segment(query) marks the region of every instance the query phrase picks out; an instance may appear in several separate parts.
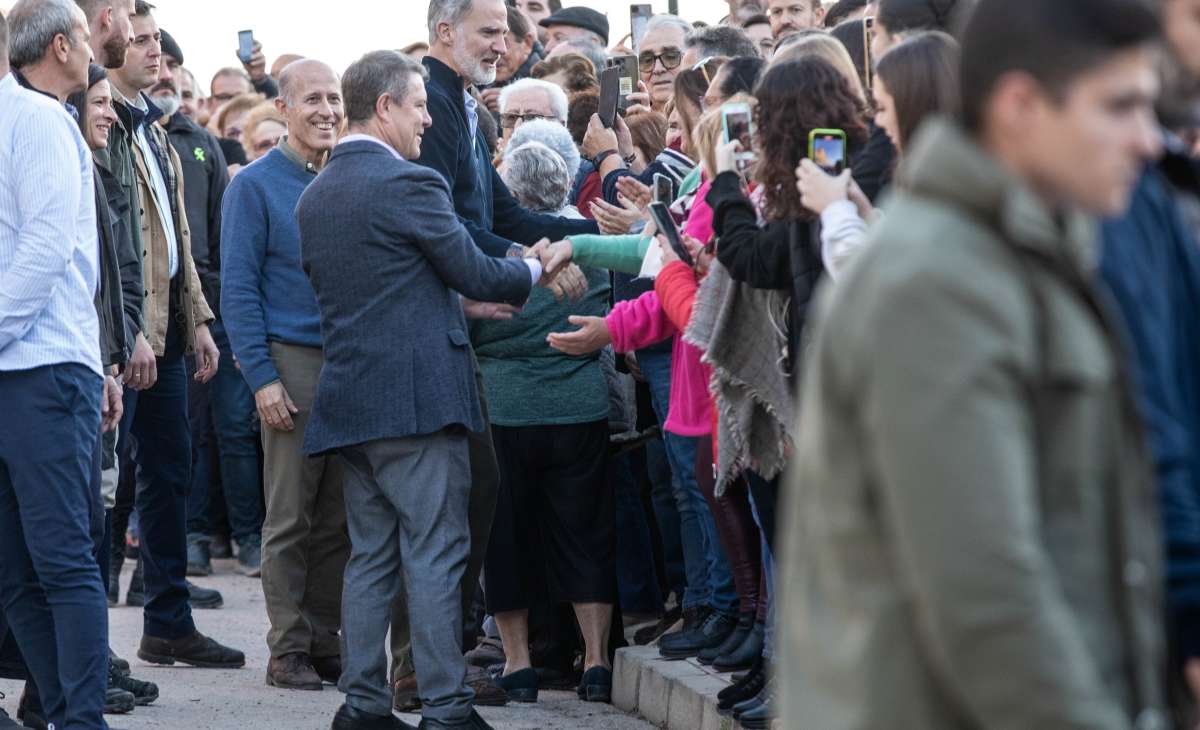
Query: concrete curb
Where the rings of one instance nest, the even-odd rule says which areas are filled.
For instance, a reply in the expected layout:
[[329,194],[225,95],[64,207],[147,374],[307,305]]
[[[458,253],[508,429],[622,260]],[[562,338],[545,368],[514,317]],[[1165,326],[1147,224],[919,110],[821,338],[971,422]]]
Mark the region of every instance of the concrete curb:
[[[717,693],[731,683],[731,674],[716,673],[693,659],[676,661],[662,660],[656,646],[632,646],[618,650],[614,665],[613,704],[623,711],[639,715],[651,723],[668,730],[741,730],[742,726],[731,717],[721,716],[717,711]],[[772,728],[782,727],[776,720]]]

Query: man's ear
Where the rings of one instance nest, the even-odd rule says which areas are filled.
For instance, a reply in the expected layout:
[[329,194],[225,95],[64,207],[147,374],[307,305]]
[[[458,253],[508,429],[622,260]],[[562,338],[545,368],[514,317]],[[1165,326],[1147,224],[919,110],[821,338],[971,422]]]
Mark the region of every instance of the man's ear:
[[453,26],[449,23],[439,23],[436,27],[436,34],[440,42],[444,45],[449,46],[453,46]]
[[391,107],[394,102],[390,94],[386,93],[378,97],[375,106],[375,114],[377,118],[387,119],[390,115]]

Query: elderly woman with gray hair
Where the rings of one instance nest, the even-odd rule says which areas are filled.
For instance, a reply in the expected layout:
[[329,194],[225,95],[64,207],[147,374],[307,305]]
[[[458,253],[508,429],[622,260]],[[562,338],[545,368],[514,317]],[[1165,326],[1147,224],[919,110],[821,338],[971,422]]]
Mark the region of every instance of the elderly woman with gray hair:
[[[488,413],[500,470],[500,489],[484,570],[486,604],[499,629],[507,662],[498,682],[514,701],[535,702],[538,694],[538,674],[532,667],[529,646],[529,610],[535,603],[572,603],[585,645],[585,673],[578,692],[588,701],[609,701],[611,689],[610,625],[616,600],[615,497],[608,478],[609,394],[598,353],[576,358],[553,349],[546,343],[549,333],[566,329],[579,317],[602,316],[608,309],[609,279],[604,269],[584,269],[590,289],[581,302],[559,301],[548,291],[535,291],[521,311],[509,321],[472,320],[468,325],[488,395]],[[535,141],[509,144],[499,173],[522,206],[534,211],[579,217],[566,203],[574,176],[557,148]],[[515,130],[555,142],[552,131],[542,138],[533,120]]]

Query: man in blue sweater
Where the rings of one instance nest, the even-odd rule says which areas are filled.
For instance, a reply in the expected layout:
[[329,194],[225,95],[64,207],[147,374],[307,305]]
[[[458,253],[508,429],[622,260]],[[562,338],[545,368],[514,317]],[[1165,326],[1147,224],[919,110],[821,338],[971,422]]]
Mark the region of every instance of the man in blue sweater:
[[[570,234],[599,232],[595,223],[533,213],[520,207],[491,164],[490,155],[478,122],[481,111],[467,89],[472,85],[481,88],[496,81],[496,65],[506,51],[507,7],[504,0],[429,0],[430,51],[423,61],[431,76],[426,85],[432,127],[425,131],[418,164],[433,168],[447,180],[455,210],[476,245],[493,258],[514,254],[543,238],[558,240]],[[476,371],[485,425],[484,431],[470,435],[472,486],[470,496],[471,557],[463,581],[463,596],[468,608],[475,594],[482,563],[487,548],[499,484],[498,468],[487,417],[482,378]],[[398,600],[393,622],[393,679],[397,681],[397,707],[414,708],[415,684],[408,646],[408,623]],[[484,678],[471,683],[477,692],[477,704],[504,703],[504,694]]]
[[[1170,132],[1166,132],[1166,155],[1143,173],[1126,217],[1104,224],[1101,273],[1123,316],[1134,352],[1133,364],[1149,441],[1155,460],[1166,544],[1168,625],[1175,686],[1186,688],[1192,703],[1200,699],[1200,317],[1200,242],[1185,222],[1179,201],[1187,198],[1192,206],[1200,202],[1200,162],[1196,161]],[[1163,4],[1164,33],[1176,73],[1168,75],[1166,92],[1161,96],[1160,121],[1166,127],[1194,127],[1195,80],[1200,79],[1200,47],[1193,40],[1200,31],[1196,0],[1167,0]],[[1179,81],[1179,88],[1169,88],[1172,81]]]
[[314,179],[335,142],[344,113],[339,78],[327,65],[311,59],[292,63],[280,76],[281,92],[275,103],[287,120],[289,133],[272,152],[239,172],[225,193],[222,209],[221,252],[222,312],[233,351],[254,397],[261,420],[265,467],[266,516],[263,524],[261,571],[265,602],[271,626],[267,639],[271,654],[266,683],[282,688],[320,690],[324,681],[336,682],[341,672],[338,634],[343,574],[349,553],[342,485],[342,466],[336,455],[307,459],[301,447],[323,360],[319,313],[315,293],[301,268],[299,231],[294,212],[302,193]]

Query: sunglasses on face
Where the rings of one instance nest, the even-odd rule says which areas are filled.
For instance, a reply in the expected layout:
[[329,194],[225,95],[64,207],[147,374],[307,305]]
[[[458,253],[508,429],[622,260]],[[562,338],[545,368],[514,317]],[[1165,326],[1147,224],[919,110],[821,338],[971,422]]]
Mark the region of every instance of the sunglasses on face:
[[658,54],[648,51],[641,53],[638,58],[639,70],[644,73],[649,73],[653,71],[657,62],[660,62],[665,70],[671,70],[676,68],[681,64],[683,53],[679,49],[669,48]]

